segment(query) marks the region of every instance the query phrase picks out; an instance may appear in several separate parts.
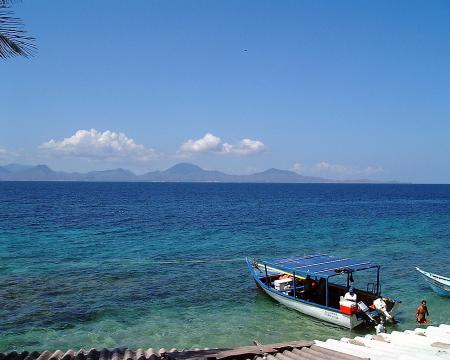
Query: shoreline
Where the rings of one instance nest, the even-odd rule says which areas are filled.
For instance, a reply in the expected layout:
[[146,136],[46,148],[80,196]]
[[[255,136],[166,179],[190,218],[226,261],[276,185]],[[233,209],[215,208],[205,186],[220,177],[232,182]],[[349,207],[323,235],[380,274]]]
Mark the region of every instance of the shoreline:
[[153,348],[143,349],[116,348],[112,349],[68,350],[20,352],[14,351],[0,353],[0,360],[141,360],[157,360],[162,359],[185,360],[229,360],[233,359],[242,360],[248,359],[263,360],[307,359],[312,360],[328,359],[347,360],[369,359],[374,360],[395,359],[404,359],[411,355],[409,351],[414,349],[416,355],[425,355],[438,358],[450,358],[450,325],[442,324],[438,326],[430,326],[401,332],[397,331],[375,335],[356,336],[352,338],[348,338],[306,341],[302,340],[282,343],[264,345],[254,341],[254,345],[231,348],[178,349],[174,348],[167,350],[163,348],[157,350]]

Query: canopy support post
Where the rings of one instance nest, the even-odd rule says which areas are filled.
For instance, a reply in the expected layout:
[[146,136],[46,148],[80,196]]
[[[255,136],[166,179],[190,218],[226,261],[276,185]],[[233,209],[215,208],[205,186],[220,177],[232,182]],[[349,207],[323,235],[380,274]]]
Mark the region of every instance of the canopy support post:
[[377,288],[376,286],[377,292],[377,296],[381,295],[380,294],[380,266],[378,266],[377,269]]
[[296,297],[296,283],[295,270],[293,273],[293,295],[295,299]]
[[266,277],[266,284],[268,288],[270,287],[269,284],[269,279],[268,275],[267,266],[268,265],[264,264]]
[[325,292],[326,304],[327,308],[329,305],[328,290],[328,278],[326,278],[326,287]]

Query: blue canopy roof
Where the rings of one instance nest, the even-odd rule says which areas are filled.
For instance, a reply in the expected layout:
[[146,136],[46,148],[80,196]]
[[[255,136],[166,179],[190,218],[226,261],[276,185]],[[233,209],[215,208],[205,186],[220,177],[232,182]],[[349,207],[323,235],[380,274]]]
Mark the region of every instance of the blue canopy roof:
[[378,267],[380,266],[369,261],[360,261],[323,254],[315,254],[313,255],[309,255],[284,258],[263,262],[269,267],[291,273],[301,274],[327,278],[334,275],[344,272],[358,271]]

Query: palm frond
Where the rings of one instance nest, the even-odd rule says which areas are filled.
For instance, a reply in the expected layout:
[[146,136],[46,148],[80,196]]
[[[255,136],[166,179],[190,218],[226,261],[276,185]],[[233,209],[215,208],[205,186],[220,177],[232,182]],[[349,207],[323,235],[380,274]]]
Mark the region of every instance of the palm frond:
[[19,18],[15,17],[13,13],[1,4],[10,3],[14,0],[0,0],[0,58],[6,58],[16,56],[22,56],[27,57],[33,55],[36,49],[34,38],[28,35],[27,31],[24,28],[23,23]]
[[3,7],[11,5],[11,4],[19,2],[21,0],[0,0],[0,6],[4,6]]

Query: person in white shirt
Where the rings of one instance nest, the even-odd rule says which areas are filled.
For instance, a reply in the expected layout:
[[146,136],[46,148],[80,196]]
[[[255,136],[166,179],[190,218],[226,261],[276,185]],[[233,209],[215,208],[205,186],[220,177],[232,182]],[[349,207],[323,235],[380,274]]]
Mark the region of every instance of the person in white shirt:
[[354,291],[354,288],[351,286],[350,286],[347,293],[344,295],[344,299],[347,300],[354,302],[356,304],[357,299],[357,295]]

